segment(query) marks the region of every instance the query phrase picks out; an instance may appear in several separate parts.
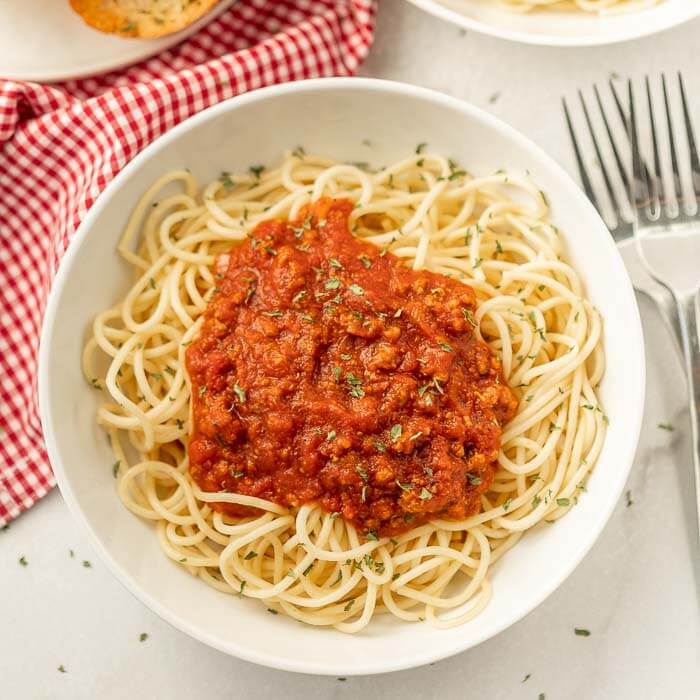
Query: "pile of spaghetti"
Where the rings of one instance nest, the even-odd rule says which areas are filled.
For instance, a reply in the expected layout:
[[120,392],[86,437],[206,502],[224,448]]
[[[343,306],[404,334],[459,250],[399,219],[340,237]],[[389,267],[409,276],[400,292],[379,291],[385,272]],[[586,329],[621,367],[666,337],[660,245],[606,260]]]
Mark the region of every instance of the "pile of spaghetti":
[[610,15],[642,10],[659,4],[662,0],[495,0],[510,10],[518,12],[529,12],[535,10],[576,10],[603,15]]
[[[375,172],[364,164],[339,163],[296,150],[272,171],[257,166],[241,176],[225,173],[200,191],[193,175],[185,170],[165,174],[144,194],[133,213],[119,245],[119,252],[133,267],[136,279],[121,303],[97,316],[83,359],[86,378],[107,396],[97,419],[108,430],[115,455],[114,473],[120,499],[135,515],[154,523],[163,553],[219,591],[262,601],[265,607],[313,625],[328,625],[349,633],[362,629],[376,613],[387,612],[407,621],[427,620],[441,628],[463,623],[484,609],[491,597],[490,569],[530,528],[557,520],[577,503],[603,444],[606,421],[595,391],[604,371],[601,318],[588,301],[576,272],[565,262],[561,239],[548,218],[547,198],[529,179],[504,172],[474,178],[449,159],[419,146],[411,156]],[[502,361],[503,374],[519,402],[514,418],[504,426],[496,474],[490,489],[481,498],[481,512],[460,521],[434,520],[391,538],[365,539],[351,524],[311,502],[295,509],[240,494],[203,492],[189,476],[187,448],[191,427],[190,392],[184,351],[197,336],[205,308],[218,283],[213,269],[216,256],[247,237],[258,222],[271,218],[296,219],[302,208],[324,196],[348,198],[354,203],[349,225],[355,235],[389,250],[415,269],[428,269],[466,282],[477,292],[476,333]],[[255,506],[259,516],[234,519],[211,508],[215,502]]]

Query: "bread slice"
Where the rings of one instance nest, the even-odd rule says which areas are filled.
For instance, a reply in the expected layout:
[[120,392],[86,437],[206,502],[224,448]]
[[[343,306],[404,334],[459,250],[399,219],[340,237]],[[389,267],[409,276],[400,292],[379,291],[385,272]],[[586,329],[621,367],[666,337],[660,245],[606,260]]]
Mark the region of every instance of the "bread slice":
[[103,32],[116,34],[125,37],[154,38],[177,32],[193,23],[220,1],[218,0],[69,0],[72,7],[83,19],[87,24]]

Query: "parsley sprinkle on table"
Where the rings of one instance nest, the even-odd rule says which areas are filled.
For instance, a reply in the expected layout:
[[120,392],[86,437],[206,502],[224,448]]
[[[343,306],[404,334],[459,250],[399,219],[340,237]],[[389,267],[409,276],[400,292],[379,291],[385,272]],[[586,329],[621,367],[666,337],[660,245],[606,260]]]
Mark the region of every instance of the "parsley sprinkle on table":
[[574,628],[574,631],[576,636],[580,636],[587,637],[591,635],[591,633],[588,629],[580,628]]
[[139,641],[142,642],[146,641],[148,638],[148,634],[144,632],[141,632],[139,636]]

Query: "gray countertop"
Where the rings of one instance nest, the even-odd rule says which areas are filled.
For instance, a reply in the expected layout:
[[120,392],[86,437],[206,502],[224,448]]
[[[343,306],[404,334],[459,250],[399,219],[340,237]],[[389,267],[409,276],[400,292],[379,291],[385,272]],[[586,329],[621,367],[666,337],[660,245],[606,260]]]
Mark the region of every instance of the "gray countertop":
[[[338,679],[289,674],[258,667],[211,650],[168,626],[128,594],[102,565],[56,490],[0,534],[0,694],[6,698],[208,698],[276,698],[312,700],[319,698],[459,698],[516,699],[601,698],[606,699],[700,697],[700,616],[690,560],[692,546],[685,519],[691,505],[692,478],[683,375],[669,338],[654,309],[643,297],[640,301],[647,346],[648,388],[642,439],[627,490],[602,535],[578,569],[545,603],[516,625],[474,649],[428,667],[381,676]],[[697,63],[690,50],[698,42],[698,21],[659,36],[620,46],[572,50],[520,46],[462,31],[426,15],[402,0],[381,0],[375,49],[361,72],[366,75],[410,82],[441,90],[480,105],[521,130],[573,173],[573,164],[560,112],[559,98],[614,74],[641,77],[648,71],[684,69],[690,91],[695,93],[694,114],[700,114],[700,85],[691,69]],[[575,636],[574,626],[591,630],[590,637]],[[658,428],[659,423],[672,424],[674,431]],[[17,562],[25,555],[27,567]]]

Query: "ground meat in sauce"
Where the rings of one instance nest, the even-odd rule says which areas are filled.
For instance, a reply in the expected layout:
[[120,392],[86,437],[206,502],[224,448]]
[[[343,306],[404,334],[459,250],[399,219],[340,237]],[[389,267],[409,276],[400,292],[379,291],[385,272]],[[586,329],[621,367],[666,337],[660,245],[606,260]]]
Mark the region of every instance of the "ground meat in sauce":
[[[200,336],[187,350],[187,366],[192,382],[194,428],[189,447],[191,475],[203,490],[236,492],[294,506],[317,500],[326,511],[338,512],[365,534],[392,535],[432,518],[461,519],[480,510],[480,496],[492,482],[503,423],[512,416],[517,402],[504,381],[499,360],[473,335],[474,289],[436,273],[409,270],[399,258],[353,236],[348,229],[351,202],[323,198],[302,213],[298,222],[266,221],[256,227],[251,238],[220,259],[220,288],[207,307]],[[216,508],[232,515],[250,515],[256,511],[241,506],[217,504]]]

